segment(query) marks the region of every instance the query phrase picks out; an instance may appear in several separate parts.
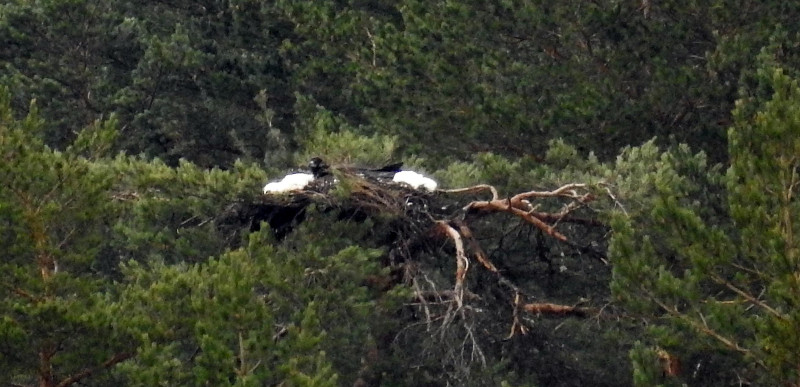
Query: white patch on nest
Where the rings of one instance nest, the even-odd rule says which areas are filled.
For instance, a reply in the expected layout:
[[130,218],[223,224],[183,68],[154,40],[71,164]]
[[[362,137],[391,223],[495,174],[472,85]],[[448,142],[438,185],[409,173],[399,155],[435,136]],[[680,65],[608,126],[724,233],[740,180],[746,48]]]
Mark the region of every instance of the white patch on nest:
[[435,191],[438,185],[437,182],[430,178],[413,171],[400,171],[395,174],[393,178],[393,182],[405,184],[414,189],[418,189],[423,188],[428,191]]
[[304,173],[296,173],[287,175],[279,182],[270,182],[264,186],[263,191],[265,194],[270,193],[286,193],[286,192],[302,190],[314,180],[314,176],[312,174]]

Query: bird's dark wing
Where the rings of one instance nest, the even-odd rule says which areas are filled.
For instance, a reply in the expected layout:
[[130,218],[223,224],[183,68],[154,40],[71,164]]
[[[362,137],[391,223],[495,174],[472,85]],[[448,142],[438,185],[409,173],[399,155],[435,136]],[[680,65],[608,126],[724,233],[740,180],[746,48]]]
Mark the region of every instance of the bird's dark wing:
[[369,171],[378,172],[400,172],[403,165],[403,162],[397,162],[399,163],[390,164],[377,169],[372,169]]

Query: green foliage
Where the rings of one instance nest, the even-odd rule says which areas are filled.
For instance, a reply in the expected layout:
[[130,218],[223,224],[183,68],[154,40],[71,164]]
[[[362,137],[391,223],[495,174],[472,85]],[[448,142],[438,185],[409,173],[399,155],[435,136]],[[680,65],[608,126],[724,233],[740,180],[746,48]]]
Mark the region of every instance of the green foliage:
[[[230,167],[237,158],[262,159],[267,152],[281,150],[281,145],[270,142],[269,131],[284,127],[293,103],[276,51],[283,32],[272,8],[253,1],[170,4],[125,1],[67,0],[48,0],[40,2],[7,2],[0,6],[0,39],[7,43],[0,52],[0,81],[14,89],[14,104],[20,109],[32,98],[39,98],[47,122],[44,128],[46,144],[62,148],[73,141],[72,127],[116,114],[124,134],[115,148],[162,158],[173,166],[183,157],[202,165]],[[253,99],[262,94],[271,96],[260,103]],[[269,112],[269,120],[259,119]]]
[[[800,6],[788,1],[640,2],[418,1],[185,1],[13,0],[0,3],[0,248],[5,255],[0,263],[0,374],[23,386],[44,377],[52,385],[116,357],[123,365],[79,381],[87,385],[128,384],[348,385],[370,373],[387,384],[452,383],[457,380],[430,346],[432,336],[408,334],[420,342],[396,348],[410,294],[402,285],[384,293],[364,285],[375,276],[385,276],[385,243],[396,237],[397,215],[385,213],[366,220],[338,208],[308,208],[302,225],[280,242],[265,230],[251,237],[245,207],[261,201],[260,188],[267,179],[318,155],[331,163],[373,165],[399,161],[436,177],[445,189],[487,183],[499,188],[501,196],[586,182],[597,199],[574,215],[607,221],[613,229],[614,296],[646,323],[650,339],[632,349],[635,383],[733,384],[739,376],[754,383],[797,382],[797,306],[796,188],[800,54]],[[561,246],[498,217],[476,225],[476,231],[503,238],[480,240],[494,261],[539,297],[586,297],[607,300],[607,267],[593,267],[580,248],[604,249],[605,230],[560,223],[572,240]],[[572,369],[538,350],[554,342],[578,348],[594,331],[564,324],[573,337],[543,335],[530,342],[488,340],[489,366],[472,374],[474,384],[523,383],[548,373],[519,365],[535,361]],[[671,381],[658,374],[653,344],[675,353],[700,372]],[[450,250],[428,256],[430,278],[450,286]],[[341,175],[335,198],[347,202],[352,189]],[[504,311],[508,301],[486,298],[481,310]],[[587,375],[609,375],[588,359],[578,366]],[[543,199],[537,210],[557,212],[564,207],[558,200]],[[361,360],[373,349],[388,357],[376,362]],[[507,330],[494,317],[479,328]],[[488,286],[472,269],[469,286]],[[433,200],[462,200],[448,194],[437,193]],[[552,263],[567,271],[544,275]],[[414,370],[397,366],[419,360]]]
[[121,296],[115,307],[116,312],[131,324],[129,328],[140,341],[139,353],[135,360],[120,367],[116,370],[134,385],[177,385],[200,384],[250,386],[287,382],[291,385],[321,386],[330,384],[336,377],[318,345],[323,337],[314,301],[288,314],[274,305],[289,301],[277,292],[277,285],[284,283],[288,267],[278,258],[265,237],[267,231],[251,235],[248,247],[196,265],[159,265],[149,268],[133,263],[125,268],[127,286],[121,290]]
[[340,164],[380,165],[392,161],[396,156],[398,145],[397,136],[375,134],[368,136],[357,134],[365,130],[357,131],[346,123],[346,121],[319,106],[311,107],[311,102],[300,99],[298,103],[306,106],[300,108],[306,118],[297,124],[303,129],[298,131],[303,134],[300,140],[300,144],[304,152],[301,160],[307,160],[313,157],[323,155],[327,163]]
[[[339,372],[352,383],[366,342],[385,324],[383,315],[398,305],[387,300],[384,308],[374,308],[375,294],[364,287],[366,274],[380,274],[376,260],[381,251],[355,247],[369,235],[370,225],[337,224],[319,212],[315,230],[299,230],[296,237],[277,250],[268,227],[250,236],[245,248],[230,250],[239,243],[238,231],[222,215],[236,201],[253,202],[266,175],[252,164],[238,163],[229,171],[207,170],[185,161],[172,168],[161,162],[120,155],[113,159],[105,156],[115,136],[114,121],[98,122],[78,134],[75,141],[64,153],[49,149],[36,135],[44,125],[33,106],[23,120],[14,119],[7,92],[0,99],[0,153],[6,161],[0,165],[0,176],[7,183],[0,189],[1,245],[7,255],[3,260],[3,296],[0,300],[1,371],[16,383],[31,383],[38,378],[55,385],[87,369],[113,368],[112,372],[89,373],[77,379],[95,386],[111,380],[132,385],[183,385],[200,384],[253,386],[278,383],[301,386],[338,386]],[[324,353],[338,353],[333,364]],[[298,292],[297,284],[306,284],[305,292]],[[127,262],[119,273],[118,262]]]
[[36,105],[32,104],[26,117],[20,120],[13,118],[8,89],[0,89],[0,178],[4,183],[0,191],[0,244],[4,257],[0,263],[2,294],[0,301],[0,350],[3,360],[0,364],[0,372],[12,380],[26,383],[38,378],[46,383],[58,382],[88,367],[94,367],[116,353],[128,351],[124,333],[119,334],[108,326],[112,318],[97,296],[109,285],[94,274],[100,255],[108,243],[110,231],[106,225],[116,212],[116,206],[107,199],[113,177],[103,168],[96,168],[89,158],[102,157],[97,153],[109,147],[115,131],[113,122],[98,123],[79,133],[77,142],[64,152],[55,151],[44,145],[37,135],[43,132],[44,122],[38,117]]
[[[800,327],[795,311],[799,302],[797,277],[791,274],[796,268],[796,236],[798,229],[793,221],[800,209],[792,199],[796,192],[798,139],[800,134],[800,92],[797,82],[778,70],[766,67],[760,74],[773,91],[772,98],[755,108],[744,106],[757,101],[741,101],[735,113],[736,125],[729,130],[731,166],[725,177],[711,180],[726,183],[729,220],[721,224],[703,217],[711,203],[692,202],[682,199],[696,187],[683,182],[694,180],[674,169],[667,174],[654,174],[650,185],[658,191],[651,210],[629,217],[619,216],[612,225],[615,231],[610,250],[616,263],[612,288],[618,297],[643,315],[660,315],[663,319],[651,332],[658,343],[666,348],[682,350],[687,355],[713,348],[724,352],[707,368],[738,361],[736,374],[717,380],[722,386],[736,376],[763,383],[770,381],[797,383],[797,332]],[[685,169],[702,168],[703,164],[689,159],[676,159]]]

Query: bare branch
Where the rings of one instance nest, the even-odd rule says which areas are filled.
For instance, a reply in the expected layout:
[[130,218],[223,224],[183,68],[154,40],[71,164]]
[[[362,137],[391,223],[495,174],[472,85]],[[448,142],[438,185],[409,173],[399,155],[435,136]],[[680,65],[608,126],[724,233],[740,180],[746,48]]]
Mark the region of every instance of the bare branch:
[[[427,308],[429,303],[437,303],[450,302],[447,300],[452,300],[456,298],[457,294],[453,290],[431,291],[421,291],[415,293],[415,298],[418,300]],[[463,297],[468,300],[479,300],[481,297],[474,293],[464,289]]]
[[513,311],[513,319],[512,324],[509,335],[505,339],[507,340],[511,338],[518,332],[524,335],[527,334],[527,329],[519,320],[519,312],[521,304],[521,295],[519,291],[515,291],[515,295],[513,303],[514,306]]
[[609,196],[614,202],[616,206],[619,206],[623,213],[628,217],[628,213],[625,208],[612,192],[608,185],[604,183],[601,183],[605,190]]
[[456,296],[455,299],[459,308],[463,306],[464,279],[469,266],[469,262],[464,252],[463,242],[459,232],[444,221],[436,221],[437,225],[452,239],[455,245],[456,249],[457,268],[456,275],[456,282],[454,290]]
[[589,315],[593,310],[589,308],[556,304],[550,303],[531,303],[522,305],[522,309],[530,313],[558,316],[564,316],[585,317]]
[[478,201],[468,204],[466,208],[468,211],[473,210],[495,212],[507,211],[519,217],[538,228],[547,234],[561,241],[566,241],[567,237],[557,231],[551,226],[536,217],[529,212],[517,208],[510,205],[509,200],[493,200],[491,201]]
[[499,196],[498,192],[495,187],[487,184],[481,184],[470,187],[455,189],[445,190],[441,190],[441,192],[448,193],[473,193],[488,190],[492,193],[492,200],[498,200]]
[[477,260],[485,267],[492,272],[498,273],[498,270],[492,262],[488,258],[483,250],[475,239],[469,227],[463,222],[460,221],[456,223],[459,228],[460,234],[468,241],[469,247],[473,250]]
[[589,199],[594,197],[590,194],[578,195],[576,189],[580,188],[584,188],[588,185],[579,183],[571,183],[558,188],[552,191],[530,191],[518,194],[513,197],[512,200],[521,200],[533,197],[552,197],[561,196],[576,199],[584,198]]

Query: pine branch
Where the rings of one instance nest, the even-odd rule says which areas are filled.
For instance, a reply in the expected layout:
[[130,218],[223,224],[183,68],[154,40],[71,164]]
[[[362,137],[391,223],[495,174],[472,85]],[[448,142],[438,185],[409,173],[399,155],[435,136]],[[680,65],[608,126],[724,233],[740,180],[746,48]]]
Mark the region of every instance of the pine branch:
[[118,353],[99,365],[93,368],[88,368],[73,375],[66,378],[56,385],[56,387],[68,387],[91,375],[100,370],[109,368],[121,362],[131,358],[135,355],[134,353],[124,352],[122,353]]
[[768,305],[761,301],[744,291],[740,289],[728,281],[722,278],[715,273],[711,273],[711,276],[714,281],[725,286],[729,289],[746,299],[750,302],[760,307],[772,315],[781,320],[787,320],[788,316],[784,315]]
[[13,285],[6,283],[2,284],[9,289],[13,293],[34,303],[38,303],[42,301],[42,299],[24,290]]
[[[747,355],[751,354],[750,350],[743,348],[737,343],[713,330],[706,325],[700,323],[677,310],[676,308],[668,306],[648,292],[650,299],[669,314],[688,324],[694,329],[715,339],[720,342],[728,348],[736,352]],[[763,367],[764,366],[763,362],[757,360],[757,363]]]

